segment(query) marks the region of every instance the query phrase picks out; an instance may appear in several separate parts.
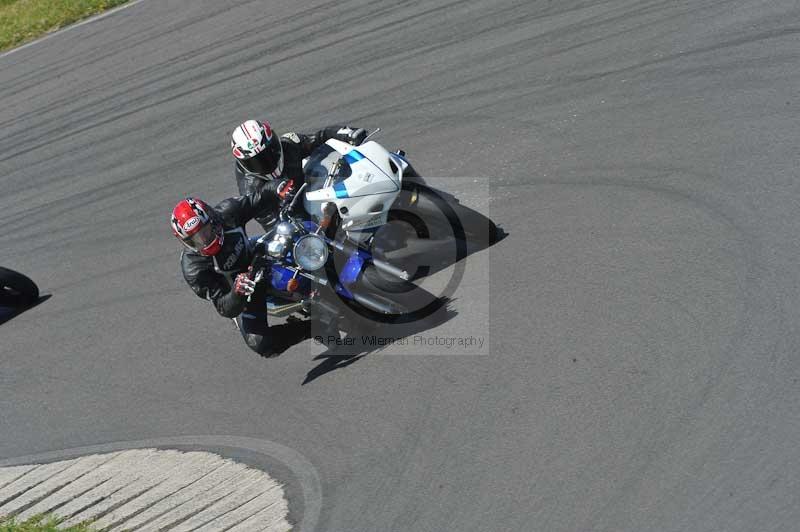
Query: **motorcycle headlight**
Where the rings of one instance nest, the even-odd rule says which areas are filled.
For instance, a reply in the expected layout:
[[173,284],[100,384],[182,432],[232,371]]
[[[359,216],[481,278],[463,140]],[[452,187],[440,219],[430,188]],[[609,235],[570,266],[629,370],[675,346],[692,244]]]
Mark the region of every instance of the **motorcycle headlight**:
[[308,234],[299,238],[294,247],[294,260],[302,269],[310,271],[318,270],[324,266],[328,258],[328,248],[326,243],[320,236],[313,234]]

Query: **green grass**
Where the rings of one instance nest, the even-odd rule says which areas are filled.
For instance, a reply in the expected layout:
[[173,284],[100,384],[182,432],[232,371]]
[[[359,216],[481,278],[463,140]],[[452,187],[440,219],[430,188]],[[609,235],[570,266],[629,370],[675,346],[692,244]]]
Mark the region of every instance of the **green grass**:
[[0,51],[14,47],[47,33],[89,16],[127,2],[129,0],[0,0]]
[[18,522],[13,518],[8,518],[0,517],[0,532],[89,532],[92,530],[88,524],[82,524],[59,530],[57,527],[59,520],[53,516],[37,515],[23,522]]

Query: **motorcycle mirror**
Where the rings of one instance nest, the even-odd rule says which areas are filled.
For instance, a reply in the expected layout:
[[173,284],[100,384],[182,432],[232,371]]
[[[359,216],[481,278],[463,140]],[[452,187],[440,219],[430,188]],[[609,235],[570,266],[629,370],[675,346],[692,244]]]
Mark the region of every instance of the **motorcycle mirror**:
[[302,194],[308,183],[304,183],[294,195],[293,199],[289,205],[287,210],[291,210],[293,209],[295,204]]
[[378,127],[367,135],[361,142],[361,144],[365,143],[369,138],[378,133],[382,130],[380,129],[382,128]]

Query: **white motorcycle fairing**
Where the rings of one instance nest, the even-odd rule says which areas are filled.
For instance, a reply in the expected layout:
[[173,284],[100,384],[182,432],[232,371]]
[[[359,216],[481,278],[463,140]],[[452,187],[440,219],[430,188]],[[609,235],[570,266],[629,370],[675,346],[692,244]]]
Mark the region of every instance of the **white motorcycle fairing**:
[[334,202],[338,209],[341,219],[341,226],[352,240],[365,241],[374,230],[387,222],[389,209],[400,192],[403,174],[408,164],[402,157],[387,150],[372,140],[357,147],[331,138],[308,158],[304,166],[307,188],[303,199],[306,211],[317,221],[321,218],[323,203]]

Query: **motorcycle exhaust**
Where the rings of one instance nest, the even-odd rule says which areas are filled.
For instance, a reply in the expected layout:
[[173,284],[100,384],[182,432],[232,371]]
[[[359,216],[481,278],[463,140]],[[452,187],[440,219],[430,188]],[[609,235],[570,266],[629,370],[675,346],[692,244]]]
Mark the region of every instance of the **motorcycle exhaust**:
[[358,293],[352,293],[353,297],[356,302],[368,309],[381,314],[390,315],[399,314],[402,310],[395,307],[395,305],[381,301],[376,298],[366,295]]
[[405,271],[382,260],[373,258],[372,261],[374,265],[377,269],[386,273],[392,275],[405,281],[409,281],[409,274]]

